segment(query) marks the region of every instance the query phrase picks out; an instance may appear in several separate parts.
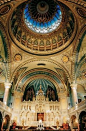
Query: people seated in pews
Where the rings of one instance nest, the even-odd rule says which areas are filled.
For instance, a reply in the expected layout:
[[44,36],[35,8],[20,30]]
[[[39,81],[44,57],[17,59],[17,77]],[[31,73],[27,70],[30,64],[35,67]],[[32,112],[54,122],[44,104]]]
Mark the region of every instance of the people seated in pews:
[[16,127],[16,122],[14,121],[12,125],[12,129],[15,129]]

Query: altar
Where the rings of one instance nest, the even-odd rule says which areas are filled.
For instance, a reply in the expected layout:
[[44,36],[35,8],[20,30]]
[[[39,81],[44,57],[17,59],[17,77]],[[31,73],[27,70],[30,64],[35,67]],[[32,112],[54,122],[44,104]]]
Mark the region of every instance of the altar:
[[60,119],[61,116],[60,107],[61,109],[60,104],[58,101],[49,101],[47,96],[47,98],[45,97],[43,92],[41,88],[39,89],[41,90],[39,90],[37,95],[36,98],[34,96],[33,101],[25,101],[21,102],[20,112],[19,116],[20,120],[19,119],[19,123],[21,126],[23,122],[24,126],[37,126],[39,120],[42,120],[45,127],[50,126],[56,126],[57,119]]
[[[13,121],[16,121],[18,127],[19,126],[28,127],[28,129],[31,127],[35,127],[37,128],[39,121],[42,120],[43,126],[47,128],[48,127],[52,128],[54,127],[58,128],[58,126],[61,126],[63,122],[63,119],[65,120],[65,117],[63,118],[62,113],[61,104],[59,101],[55,100],[56,101],[48,100],[50,99],[46,96],[45,96],[43,91],[40,86],[40,89],[38,91],[36,96],[34,96],[32,101],[28,100],[30,101],[19,101],[20,102],[19,105],[20,105],[18,108],[18,104],[19,103],[15,103],[14,107],[15,106],[13,111],[12,120],[13,120],[12,122],[13,124]],[[63,110],[63,112],[67,117],[67,111]],[[18,99],[20,100],[20,98]],[[16,101],[18,102],[18,100]],[[58,125],[57,123],[58,121]]]

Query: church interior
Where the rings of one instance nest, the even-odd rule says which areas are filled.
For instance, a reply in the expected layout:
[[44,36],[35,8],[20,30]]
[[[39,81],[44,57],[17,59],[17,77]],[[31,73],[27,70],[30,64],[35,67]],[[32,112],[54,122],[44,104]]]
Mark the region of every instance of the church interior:
[[0,0],[0,131],[31,130],[49,130],[78,131],[86,131],[86,0]]

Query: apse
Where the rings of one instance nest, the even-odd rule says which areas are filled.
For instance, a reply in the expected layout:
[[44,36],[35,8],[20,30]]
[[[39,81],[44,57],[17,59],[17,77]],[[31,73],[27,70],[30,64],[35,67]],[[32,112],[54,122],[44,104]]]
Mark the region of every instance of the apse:
[[30,101],[28,100],[33,101],[33,97],[37,97],[35,96],[38,95],[38,91],[39,91],[41,85],[41,88],[43,92],[45,97],[47,98],[48,96],[50,102],[51,100],[54,101],[58,100],[58,97],[56,88],[54,84],[50,81],[46,79],[42,79],[38,78],[40,79],[36,79],[32,81],[29,83],[28,84],[25,89],[23,97],[23,102],[25,100],[26,101]]

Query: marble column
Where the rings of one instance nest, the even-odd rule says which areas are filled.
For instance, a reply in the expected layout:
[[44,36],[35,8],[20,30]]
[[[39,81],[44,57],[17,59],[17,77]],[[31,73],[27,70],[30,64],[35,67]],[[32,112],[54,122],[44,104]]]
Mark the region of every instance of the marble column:
[[77,90],[77,85],[78,84],[75,83],[71,84],[72,94],[72,96],[73,106],[76,106],[78,103]]
[[5,88],[4,97],[3,102],[6,106],[7,104],[9,92],[10,86],[11,88],[11,83],[6,82],[5,84],[4,82]]

